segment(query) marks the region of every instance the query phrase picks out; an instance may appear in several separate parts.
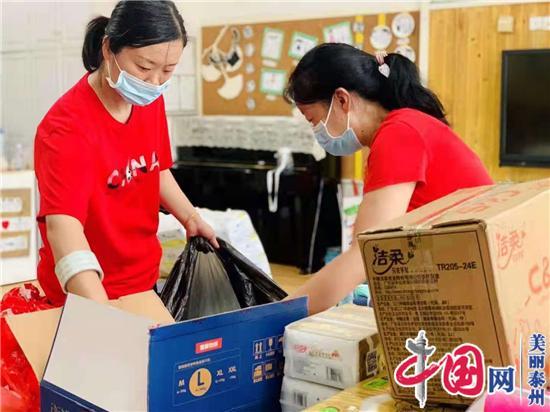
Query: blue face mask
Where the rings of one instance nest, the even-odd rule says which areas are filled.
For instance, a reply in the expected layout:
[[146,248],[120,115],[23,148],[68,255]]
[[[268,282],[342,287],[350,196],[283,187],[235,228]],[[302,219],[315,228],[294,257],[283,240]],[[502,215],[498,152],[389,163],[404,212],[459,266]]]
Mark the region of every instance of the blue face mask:
[[327,123],[332,109],[333,99],[331,102],[325,121],[321,121],[316,125],[314,126],[313,131],[316,139],[326,152],[336,156],[343,156],[350,155],[360,150],[362,146],[353,130],[350,126],[350,113],[348,110],[347,119],[347,129],[339,136],[332,136],[327,129]]
[[146,106],[154,101],[168,88],[169,80],[160,85],[154,85],[129,74],[120,68],[115,57],[115,62],[119,70],[119,75],[116,83],[112,81],[109,64],[107,67],[109,76],[107,77],[107,81],[112,88],[115,89],[124,100],[131,104],[141,106]]

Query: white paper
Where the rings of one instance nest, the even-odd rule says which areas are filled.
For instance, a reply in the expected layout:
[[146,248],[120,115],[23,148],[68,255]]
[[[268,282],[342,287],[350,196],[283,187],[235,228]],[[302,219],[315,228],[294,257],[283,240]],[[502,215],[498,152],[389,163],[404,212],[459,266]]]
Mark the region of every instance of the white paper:
[[413,33],[415,28],[415,24],[414,17],[409,13],[398,13],[394,18],[392,22],[392,30],[395,36],[399,38],[409,37]]
[[31,231],[35,223],[34,218],[30,217],[18,217],[16,218],[2,218],[0,221],[0,232],[16,232]]
[[270,59],[275,60],[279,60],[281,56],[284,38],[284,32],[267,28],[264,31],[261,54],[262,58]]
[[4,197],[0,199],[0,214],[9,213],[21,213],[23,206],[23,200],[19,197]]
[[290,56],[296,59],[299,59],[305,55],[309,51],[317,45],[317,39],[311,36],[306,35],[303,33],[298,32],[294,32],[291,42],[289,53]]
[[529,30],[532,31],[542,30],[543,25],[543,21],[541,17],[536,16],[534,17],[530,17],[529,22]]
[[28,236],[21,235],[23,236],[17,236],[5,238],[6,237],[0,238],[0,252],[4,253],[15,252],[26,250],[29,248],[28,240]]
[[351,27],[350,21],[337,24],[326,27],[323,29],[324,39],[326,43],[341,43],[352,44],[353,42]]
[[262,71],[260,83],[260,88],[262,92],[268,94],[279,95],[283,92],[286,82],[286,72],[284,71],[273,70],[263,69]]
[[244,80],[242,74],[238,74],[232,77],[225,76],[225,81],[223,85],[217,90],[218,94],[223,98],[227,100],[231,100],[237,98],[240,94],[243,89],[243,84]]
[[406,57],[414,63],[416,60],[416,54],[413,48],[408,45],[400,45],[402,46],[398,46],[395,50],[395,53],[400,54]]
[[385,50],[391,43],[392,38],[392,34],[390,28],[386,26],[379,25],[374,28],[370,37],[370,42],[373,47],[378,50]]

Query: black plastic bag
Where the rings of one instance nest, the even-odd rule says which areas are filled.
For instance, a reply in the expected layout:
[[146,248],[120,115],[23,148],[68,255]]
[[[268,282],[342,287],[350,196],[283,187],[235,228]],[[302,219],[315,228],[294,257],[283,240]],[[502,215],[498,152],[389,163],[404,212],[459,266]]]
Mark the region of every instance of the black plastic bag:
[[176,321],[180,321],[278,301],[288,296],[276,283],[238,251],[225,241],[218,239],[220,249],[214,249],[205,238],[193,237],[189,241],[174,266],[161,293],[161,299]]

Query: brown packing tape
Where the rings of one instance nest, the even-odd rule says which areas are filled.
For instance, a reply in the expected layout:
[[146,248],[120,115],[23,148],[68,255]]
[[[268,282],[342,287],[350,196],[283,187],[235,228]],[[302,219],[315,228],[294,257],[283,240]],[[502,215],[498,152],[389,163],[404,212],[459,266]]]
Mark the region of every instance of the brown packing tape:
[[[17,315],[10,315],[5,318],[9,326],[30,363],[39,381],[42,378],[54,339],[61,314],[61,308]],[[170,324],[175,322],[156,293],[152,291],[125,296],[110,302],[111,305],[121,310],[151,319],[161,324]]]

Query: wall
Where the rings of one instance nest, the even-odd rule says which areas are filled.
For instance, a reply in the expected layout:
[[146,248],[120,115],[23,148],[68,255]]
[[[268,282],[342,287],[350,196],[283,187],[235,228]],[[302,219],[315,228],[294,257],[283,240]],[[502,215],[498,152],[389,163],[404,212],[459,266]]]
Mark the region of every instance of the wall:
[[[513,180],[519,181],[550,177],[550,168],[532,168],[499,167],[501,50],[539,48],[550,48],[550,31],[529,31],[529,16],[550,16],[550,2],[541,3],[432,10],[430,16],[429,73],[428,77],[429,87],[438,94],[447,110],[453,127],[469,146],[475,150],[488,168],[491,175],[497,181]],[[497,33],[497,22],[500,15],[514,15],[514,33]]]
[[[360,14],[373,14],[420,10],[420,20],[416,24],[421,28],[419,34],[419,59],[418,63],[423,77],[427,76],[428,58],[428,13],[429,0],[368,1],[358,2],[324,2],[317,0],[299,0],[291,2],[278,2],[267,0],[261,0],[246,2],[246,7],[238,7],[241,3],[237,3],[237,8],[232,0],[211,2],[178,2],[178,7],[184,18],[188,32],[198,38],[198,50],[202,50],[200,39],[200,27],[220,25],[233,23],[237,24],[295,20],[346,16]],[[346,178],[361,178],[363,171],[363,167],[358,167],[362,160],[356,161],[353,155],[342,159],[342,176]],[[178,118],[172,120],[173,130],[177,131],[184,124]],[[199,107],[202,108],[202,84],[199,84]]]
[[99,14],[111,13],[112,5],[107,2],[14,1],[1,3],[1,40],[0,45],[1,87],[0,126],[6,130],[6,157],[10,158],[16,144],[21,144],[25,155],[25,163],[32,164],[32,152],[34,137],[38,124],[52,104],[85,73],[81,60],[82,43],[86,26],[89,20]]
[[[202,45],[200,41],[200,28],[204,26],[210,26],[230,24],[259,23],[263,22],[297,20],[303,19],[346,16],[358,14],[372,14],[427,9],[429,1],[425,0],[369,1],[362,2],[305,0],[285,1],[260,0],[243,2],[236,2],[228,0],[209,2],[210,1],[197,2],[177,1],[178,7],[185,21],[186,28],[190,35],[197,37],[198,43],[198,50],[202,50]],[[423,38],[421,32],[421,37],[419,46],[420,66],[427,64],[427,37]],[[202,107],[202,91],[199,84],[199,107]]]

